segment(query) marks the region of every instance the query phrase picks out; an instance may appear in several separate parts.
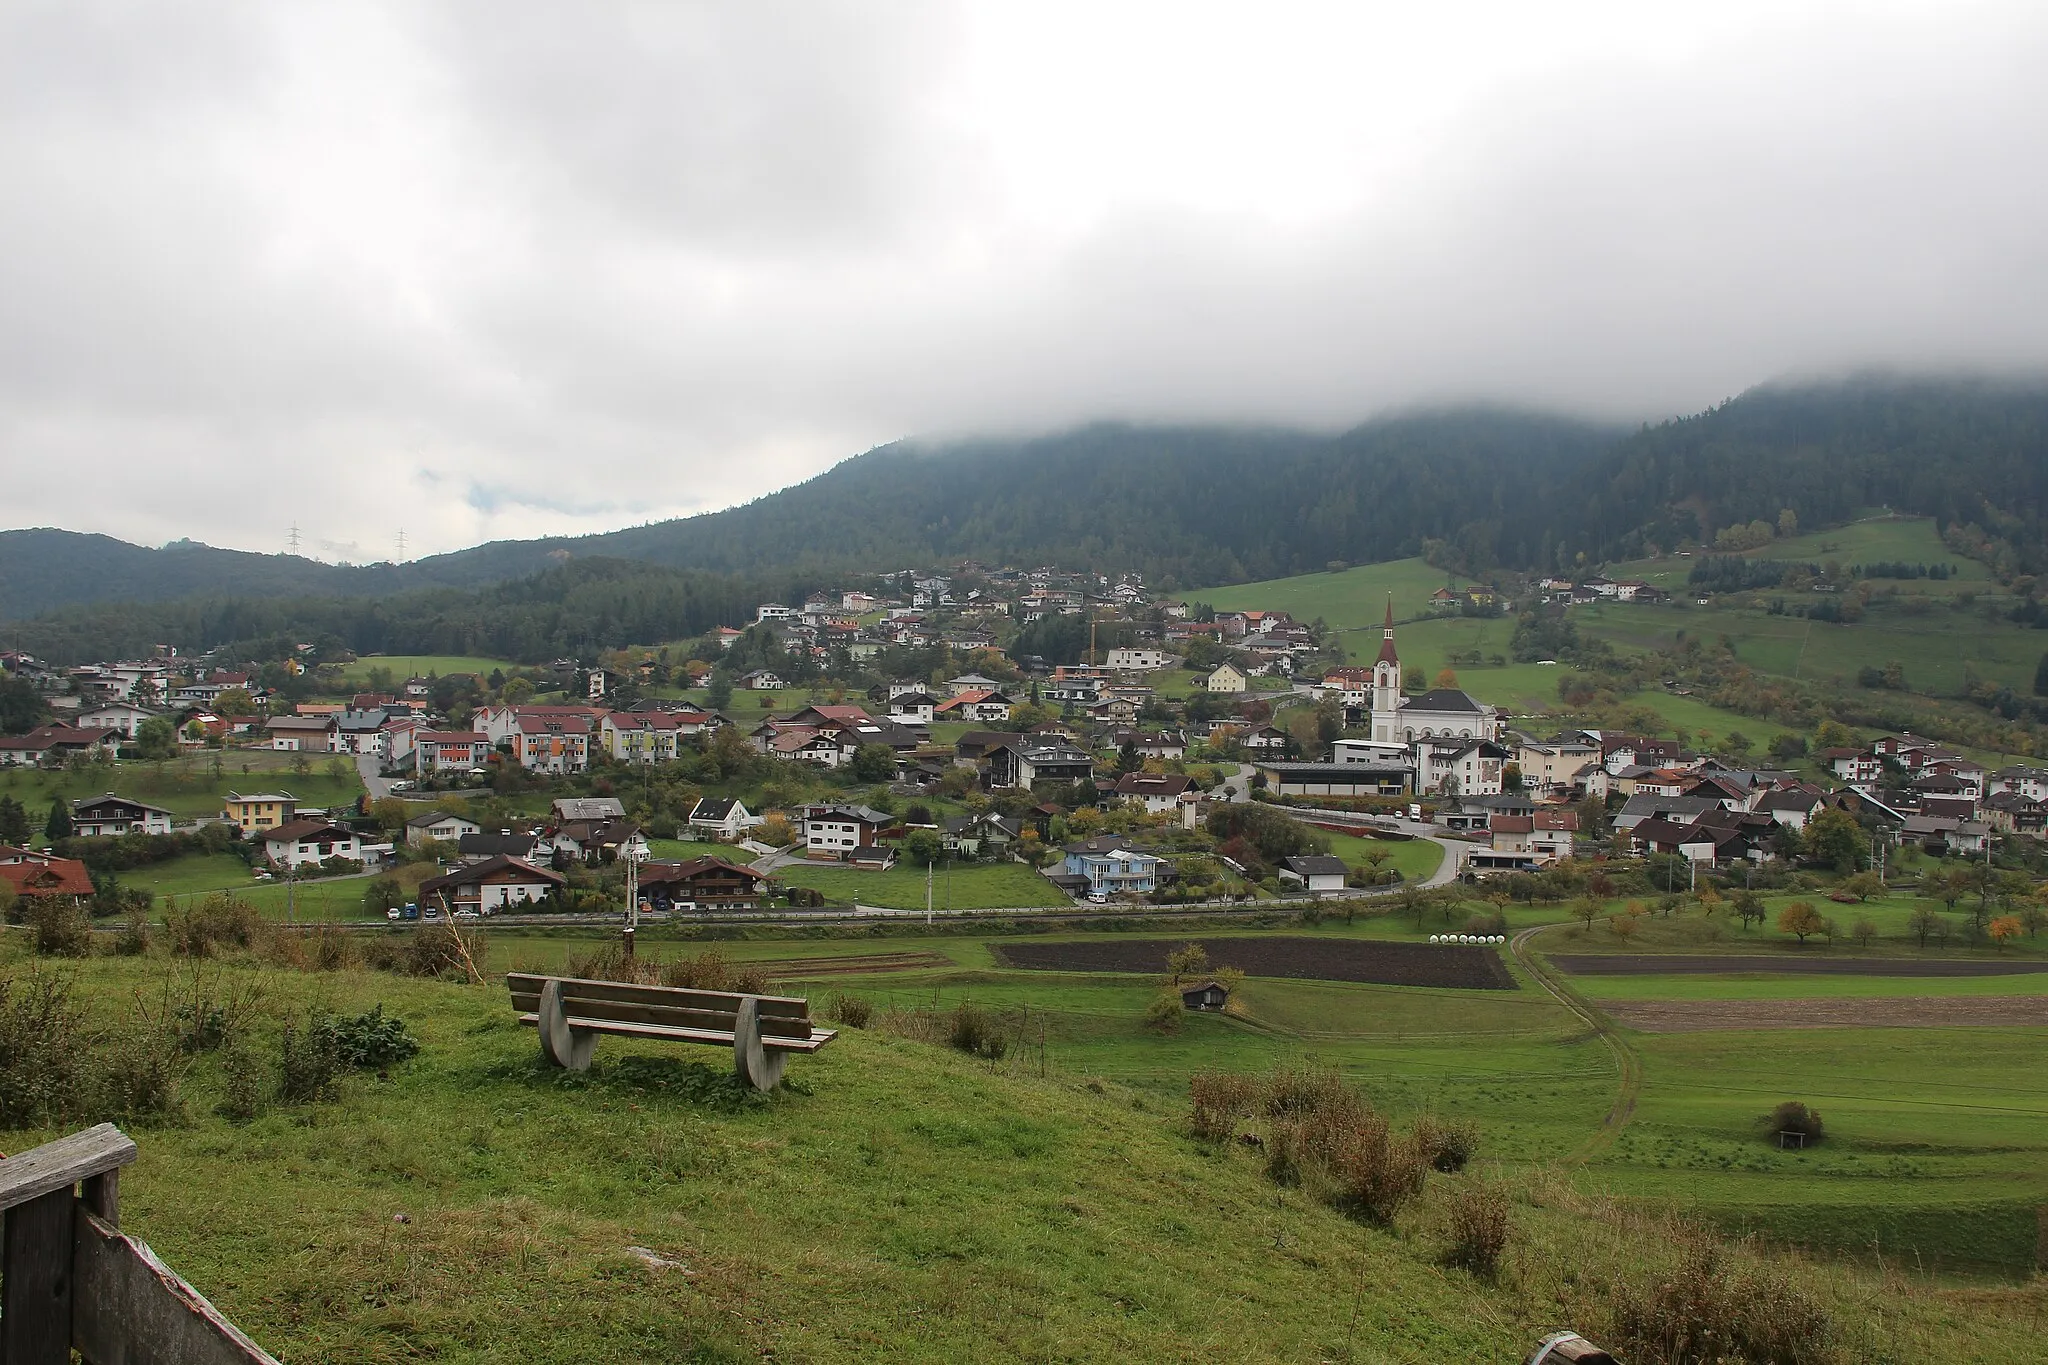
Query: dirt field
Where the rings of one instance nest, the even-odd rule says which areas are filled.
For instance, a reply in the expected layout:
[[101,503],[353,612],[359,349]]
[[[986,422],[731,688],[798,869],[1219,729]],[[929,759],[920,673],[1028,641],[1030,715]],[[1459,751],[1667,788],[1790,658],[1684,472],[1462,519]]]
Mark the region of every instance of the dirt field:
[[749,967],[761,967],[775,980],[803,980],[832,975],[861,975],[952,966],[951,959],[934,952],[921,950],[849,956],[773,959],[744,963]]
[[[1213,965],[1234,967],[1252,976],[1471,989],[1513,989],[1517,986],[1495,949],[1475,946],[1443,946],[1298,937],[1200,939]],[[999,960],[1016,968],[1084,972],[1163,973],[1168,953],[1188,940],[1158,940],[1071,942],[1022,942],[993,945]]]
[[1873,958],[1869,957],[1648,954],[1562,954],[1548,957],[1553,965],[1571,975],[1743,974],[1748,973],[1801,974],[1838,974],[1895,977],[1980,977],[2048,972],[2048,962],[2012,960]]
[[1601,1007],[1622,1026],[1648,1033],[1837,1028],[2048,1027],[2048,996],[2002,997],[1906,997],[1715,1001],[1633,1001],[1605,1004]]

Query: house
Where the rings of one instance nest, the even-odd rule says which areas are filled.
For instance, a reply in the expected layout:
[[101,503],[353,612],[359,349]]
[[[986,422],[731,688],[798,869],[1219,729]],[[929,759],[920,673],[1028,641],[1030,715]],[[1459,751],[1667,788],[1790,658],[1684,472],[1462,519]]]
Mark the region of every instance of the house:
[[1340,893],[1344,890],[1349,870],[1341,858],[1327,855],[1305,855],[1286,858],[1277,871],[1282,882],[1297,882],[1307,891],[1316,894]]
[[1094,761],[1092,756],[1069,741],[1029,735],[989,751],[989,780],[992,787],[1034,788],[1043,783],[1064,783],[1093,781]]
[[226,795],[223,807],[223,821],[236,825],[246,836],[289,823],[296,817],[297,799],[288,792],[270,792],[244,795],[231,790]]
[[1233,664],[1227,661],[1217,666],[1208,676],[1204,685],[1207,691],[1213,693],[1240,693],[1246,690],[1248,680],[1245,674]]
[[47,856],[0,862],[0,878],[23,900],[68,900],[75,905],[95,894],[96,889],[84,864],[76,860]]
[[1197,982],[1185,983],[1179,988],[1183,1006],[1186,1010],[1219,1011],[1226,1007],[1229,991],[1221,984],[1213,980],[1204,980]]
[[1001,722],[1009,718],[1015,704],[1009,697],[1000,691],[987,689],[972,689],[935,703],[930,720],[963,721],[980,724]]
[[1086,708],[1090,720],[1098,724],[1128,724],[1135,721],[1140,709],[1139,704],[1127,698],[1111,696],[1093,703]]
[[462,834],[457,841],[457,858],[465,864],[481,863],[495,857],[508,856],[528,862],[544,862],[553,855],[552,845],[541,835],[531,832],[524,833],[502,828],[498,833],[476,832]]
[[1104,662],[1111,669],[1121,671],[1153,671],[1167,667],[1171,661],[1171,656],[1161,649],[1128,647],[1110,649]]
[[1926,851],[1937,855],[1954,854],[1971,855],[1982,854],[1988,846],[1990,827],[1977,821],[1959,820],[1953,817],[1915,814],[1905,818],[1901,839],[1920,844]]
[[688,827],[729,843],[743,838],[748,830],[764,822],[765,817],[751,814],[739,798],[702,797],[697,801],[688,818]]
[[479,731],[438,731],[416,730],[410,734],[413,769],[420,776],[427,777],[449,772],[462,773],[483,769],[487,766],[492,749],[490,738]]
[[769,878],[747,867],[713,855],[702,855],[680,862],[655,862],[643,864],[638,873],[639,892],[653,910],[665,911],[684,906],[704,910],[756,908],[766,904],[769,896]]
[[1161,814],[1175,811],[1184,800],[1193,799],[1197,794],[1193,779],[1184,775],[1131,772],[1119,778],[1114,789],[1114,794],[1124,801],[1140,804],[1150,814]]
[[1000,853],[1021,836],[1023,825],[1021,820],[1004,817],[992,810],[980,814],[951,818],[945,821],[942,830],[942,842],[945,849],[969,857],[977,857],[985,853]]
[[756,624],[773,620],[787,620],[795,614],[794,610],[787,605],[773,602],[758,605],[756,611]]
[[892,817],[860,805],[819,804],[806,807],[800,822],[806,856],[851,859],[860,855],[863,850],[877,850],[879,832],[893,823]]
[[1131,741],[1140,758],[1174,760],[1184,758],[1188,747],[1184,733],[1160,732],[1155,734],[1139,734]]
[[480,833],[482,827],[476,822],[464,817],[443,812],[428,812],[413,817],[406,822],[404,838],[408,845],[417,846],[428,841],[454,843],[466,836]]
[[615,761],[631,764],[648,764],[672,761],[677,757],[681,726],[676,714],[660,711],[625,711],[606,714],[599,723],[599,737],[604,749]]
[[1804,830],[1809,822],[1826,804],[1826,795],[1819,788],[1804,784],[1796,784],[1785,788],[1771,790],[1760,794],[1751,808],[1769,816],[1777,823],[1795,830]]
[[451,915],[467,909],[484,915],[534,906],[547,900],[567,884],[565,876],[512,856],[499,855],[421,882],[418,892],[420,902],[437,905]]
[[583,772],[589,767],[590,722],[581,714],[555,714],[555,708],[534,708],[532,713],[523,712],[515,717],[509,735],[512,757],[520,767],[529,771],[561,774]]
[[1505,765],[1513,759],[1509,750],[1489,739],[1420,739],[1411,746],[1417,766],[1417,790],[1446,794],[1495,795],[1502,791]]
[[[887,701],[887,714],[889,719],[900,724],[929,724],[933,721],[935,708],[940,704],[939,700],[923,692],[911,692],[891,696]],[[951,698],[947,705],[957,706],[960,698]],[[963,713],[961,719],[970,718]]]
[[1584,787],[1580,775],[1586,766],[1600,758],[1599,745],[1588,740],[1561,736],[1545,741],[1521,738],[1516,746],[1516,761],[1522,775],[1524,788],[1535,795],[1548,798],[1575,795]]
[[291,715],[271,717],[266,723],[266,731],[272,750],[292,752],[341,752],[343,748],[339,723],[334,715]]
[[167,835],[172,832],[174,820],[170,811],[110,793],[72,801],[71,819],[74,834],[83,837],[117,836],[131,834]]
[[1099,899],[1122,894],[1151,894],[1160,884],[1163,859],[1154,854],[1137,848],[1121,835],[1108,835],[1065,845],[1063,872],[1048,878],[1068,892]]
[[774,672],[767,670],[755,670],[742,675],[736,682],[742,689],[752,691],[765,691],[780,690],[787,685]]
[[2048,826],[2048,804],[2019,792],[2007,790],[1993,793],[1982,802],[1981,819],[1992,829],[2011,834],[2041,835]]
[[83,729],[105,729],[117,731],[122,737],[131,741],[137,738],[142,725],[157,716],[172,714],[166,710],[125,701],[116,701],[81,709],[70,717],[70,724]]
[[561,821],[544,839],[544,846],[554,855],[591,863],[620,859],[643,860],[650,854],[649,846],[638,826],[618,817]]
[[53,766],[62,764],[75,754],[97,751],[111,757],[121,738],[121,731],[109,728],[101,729],[83,728],[59,723],[39,727],[22,735],[0,737],[0,767],[21,766]]
[[360,841],[355,831],[323,819],[294,819],[261,834],[264,855],[274,864],[285,867],[296,867],[311,863],[317,864],[332,858],[359,860],[363,857]]
[[1529,849],[1539,860],[1545,862],[1568,858],[1573,855],[1575,838],[1580,822],[1577,811],[1569,808],[1539,808],[1530,813]]

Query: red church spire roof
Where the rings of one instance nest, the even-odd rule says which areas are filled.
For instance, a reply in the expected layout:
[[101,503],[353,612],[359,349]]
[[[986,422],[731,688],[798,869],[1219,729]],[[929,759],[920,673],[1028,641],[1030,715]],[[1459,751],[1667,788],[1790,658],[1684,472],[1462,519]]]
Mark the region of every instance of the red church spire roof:
[[1383,641],[1376,662],[1398,665],[1398,658],[1394,643],[1394,639],[1391,594],[1388,595],[1383,631]]

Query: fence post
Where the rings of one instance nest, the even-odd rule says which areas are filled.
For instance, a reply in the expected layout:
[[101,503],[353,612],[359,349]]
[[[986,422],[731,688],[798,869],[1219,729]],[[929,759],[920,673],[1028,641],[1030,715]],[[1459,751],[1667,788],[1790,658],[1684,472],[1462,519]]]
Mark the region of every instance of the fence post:
[[71,1349],[74,1194],[69,1184],[6,1210],[4,1229],[4,1256],[0,1262],[0,1360],[7,1365],[69,1365]]

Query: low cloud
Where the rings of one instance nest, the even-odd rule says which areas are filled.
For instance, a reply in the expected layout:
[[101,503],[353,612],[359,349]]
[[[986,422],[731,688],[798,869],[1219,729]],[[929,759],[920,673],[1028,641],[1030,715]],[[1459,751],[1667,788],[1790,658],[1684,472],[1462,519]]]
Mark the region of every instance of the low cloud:
[[0,455],[10,479],[7,521],[282,550],[290,527],[334,555],[426,554],[488,539],[605,529],[742,502],[903,434],[1048,428],[1101,417],[1258,420],[1334,427],[1407,402],[1487,398],[1636,419],[1693,410],[1775,375],[1882,365],[2035,369],[2048,363],[2048,248],[2043,241],[2048,20],[2036,5],[1441,6],[1425,14],[1364,7],[686,5],[142,6],[59,3],[0,13]]

